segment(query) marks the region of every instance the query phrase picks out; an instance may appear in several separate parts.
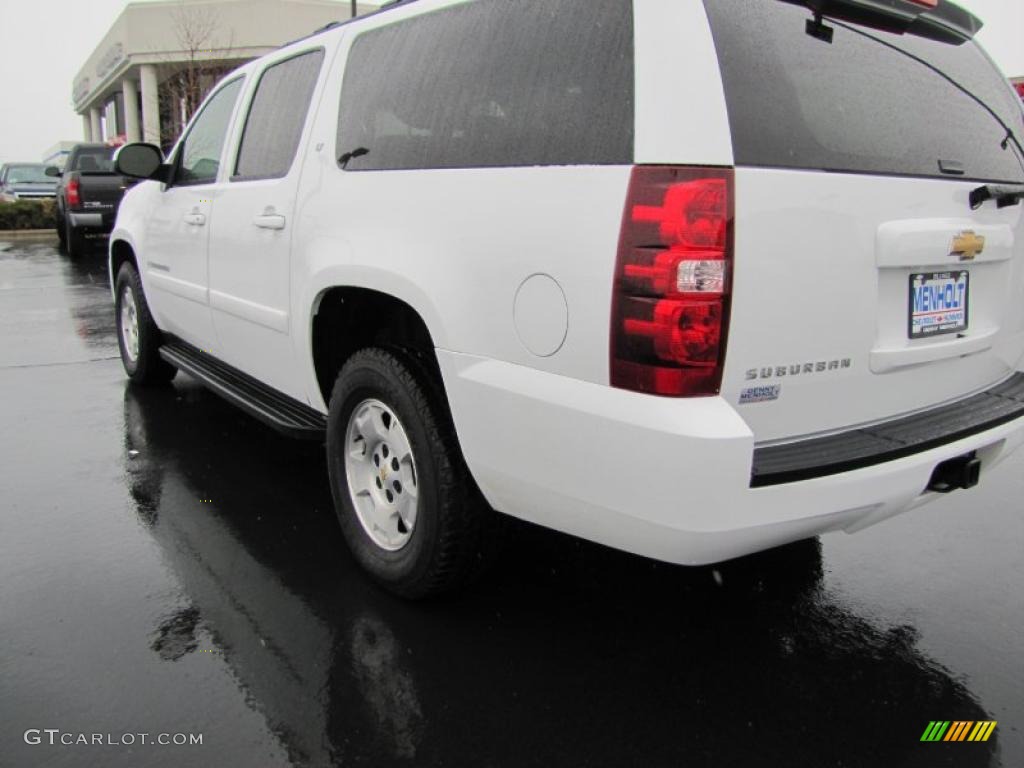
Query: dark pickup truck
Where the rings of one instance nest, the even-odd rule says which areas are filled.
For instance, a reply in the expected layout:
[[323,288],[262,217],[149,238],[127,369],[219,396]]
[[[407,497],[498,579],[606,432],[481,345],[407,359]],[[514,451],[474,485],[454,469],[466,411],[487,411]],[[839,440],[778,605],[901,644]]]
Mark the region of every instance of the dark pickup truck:
[[135,181],[126,179],[114,171],[113,156],[116,148],[98,144],[79,144],[72,147],[63,172],[57,172],[60,177],[56,192],[57,233],[68,255],[78,257],[84,249],[87,236],[107,236],[114,226],[118,207],[125,191]]

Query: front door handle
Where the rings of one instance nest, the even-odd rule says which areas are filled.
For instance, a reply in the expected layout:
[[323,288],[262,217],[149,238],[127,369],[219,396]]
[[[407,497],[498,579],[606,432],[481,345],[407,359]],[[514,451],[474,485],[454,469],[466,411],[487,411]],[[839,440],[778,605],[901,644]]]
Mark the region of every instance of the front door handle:
[[184,221],[188,224],[194,226],[201,226],[205,225],[206,219],[205,214],[194,211],[184,215]]
[[273,230],[280,230],[285,229],[286,221],[283,215],[265,213],[254,218],[253,223],[256,227]]

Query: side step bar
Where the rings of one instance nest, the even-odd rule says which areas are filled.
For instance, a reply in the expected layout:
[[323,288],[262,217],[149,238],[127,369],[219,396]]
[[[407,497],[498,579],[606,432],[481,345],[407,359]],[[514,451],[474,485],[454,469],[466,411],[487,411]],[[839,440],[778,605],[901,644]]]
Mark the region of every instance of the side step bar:
[[195,378],[211,390],[287,436],[307,440],[324,440],[326,428],[326,417],[312,408],[269,387],[250,376],[202,352],[196,348],[180,340],[171,339],[160,348],[160,356],[173,366]]

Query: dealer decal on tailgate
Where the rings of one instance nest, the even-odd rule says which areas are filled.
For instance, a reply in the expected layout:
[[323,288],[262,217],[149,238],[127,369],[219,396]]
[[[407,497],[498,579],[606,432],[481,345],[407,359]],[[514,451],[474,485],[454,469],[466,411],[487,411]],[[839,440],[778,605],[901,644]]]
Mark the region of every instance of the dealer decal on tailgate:
[[778,400],[781,392],[781,384],[773,384],[744,388],[741,392],[739,403],[741,405]]

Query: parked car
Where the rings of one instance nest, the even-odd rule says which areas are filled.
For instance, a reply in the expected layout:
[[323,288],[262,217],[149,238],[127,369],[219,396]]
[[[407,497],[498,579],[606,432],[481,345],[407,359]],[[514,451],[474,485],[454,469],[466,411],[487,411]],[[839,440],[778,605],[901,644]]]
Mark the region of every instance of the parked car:
[[635,553],[683,565],[712,563],[831,531],[856,531],[954,490],[973,487],[1024,441],[1024,171],[1020,112],[1013,91],[973,38],[981,22],[946,0],[832,0],[821,15],[796,0],[681,0],[667,4],[623,0],[422,0],[394,5],[284,47],[233,72],[212,92],[165,162],[157,147],[135,144],[119,150],[118,170],[148,180],[127,193],[110,240],[110,266],[123,366],[135,383],[167,381],[180,369],[286,434],[326,441],[330,484],[345,540],[364,568],[400,595],[419,596],[451,587],[476,569],[494,536],[495,510]]
[[28,163],[15,162],[4,164],[0,169],[0,201],[13,202],[18,200],[51,199],[55,196],[56,180],[46,173],[48,166],[40,163]]
[[82,254],[87,238],[108,235],[114,225],[119,204],[125,191],[135,181],[129,181],[114,170],[113,161],[114,148],[100,144],[77,144],[70,151],[63,172],[58,172],[60,182],[56,189],[57,207],[57,233],[67,253],[74,258]]

